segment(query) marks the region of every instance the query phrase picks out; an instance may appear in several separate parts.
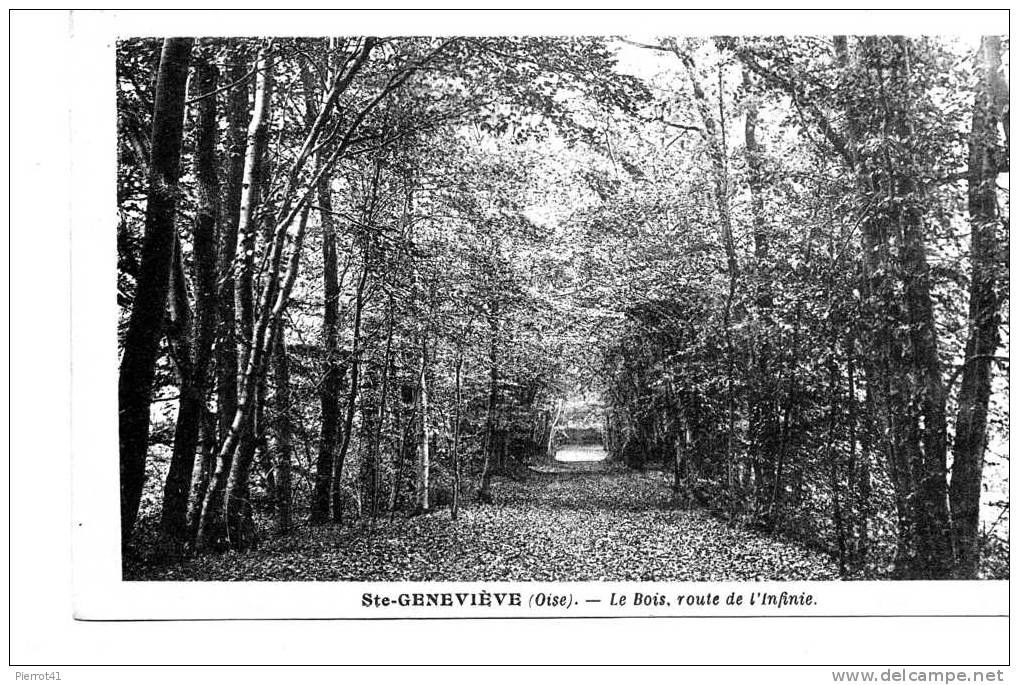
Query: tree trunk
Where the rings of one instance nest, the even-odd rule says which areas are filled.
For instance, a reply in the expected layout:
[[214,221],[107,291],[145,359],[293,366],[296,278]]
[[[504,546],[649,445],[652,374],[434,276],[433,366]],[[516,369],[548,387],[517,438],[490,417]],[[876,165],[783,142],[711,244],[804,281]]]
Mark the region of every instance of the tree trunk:
[[[237,225],[237,249],[234,311],[237,317],[238,346],[244,358],[250,357],[252,351],[254,324],[253,282],[255,240],[256,236],[255,215],[260,187],[259,171],[261,167],[260,156],[264,153],[270,101],[272,96],[272,59],[264,45],[255,61],[257,71],[254,102],[247,134]],[[247,503],[247,470],[254,455],[254,411],[247,411],[243,417],[237,460],[243,464],[235,464],[233,449],[221,454],[204,504],[199,528],[197,545],[200,549],[223,546],[228,540],[226,510],[241,510]],[[244,475],[244,484],[237,483],[232,494],[236,501],[231,505],[227,492],[235,470]],[[238,394],[246,381],[246,370],[239,367],[235,381]],[[244,516],[240,511],[236,511],[235,516]]]
[[121,540],[125,545],[130,539],[140,503],[144,482],[149,429],[149,408],[169,283],[175,233],[174,222],[179,192],[180,157],[186,84],[193,42],[191,38],[166,38],[163,43],[156,83],[152,130],[148,197],[145,218],[145,232],[136,291],[125,339],[118,384],[121,505]]
[[836,434],[838,423],[838,389],[840,374],[835,356],[836,351],[833,344],[828,362],[829,372],[829,412],[825,451],[825,459],[828,463],[829,469],[829,482],[832,504],[832,518],[840,575],[845,576],[847,569],[847,555],[846,536],[843,509],[841,478],[836,450]]
[[682,494],[689,495],[688,481],[691,468],[691,432],[689,422],[686,417],[686,412],[681,398],[675,408],[678,425],[673,446],[672,464],[673,476],[673,492],[678,496]]
[[[858,336],[866,353],[862,357],[866,391],[867,426],[862,433],[863,468],[869,467],[869,454],[883,455],[893,487],[897,521],[896,576],[909,576],[915,536],[911,499],[915,487],[909,469],[902,456],[900,432],[897,423],[907,423],[911,418],[904,413],[896,418],[896,398],[902,396],[900,375],[894,373],[905,365],[904,353],[893,332],[895,319],[900,317],[893,296],[895,289],[892,276],[891,254],[882,224],[877,216],[868,216],[861,225],[862,267],[861,290],[863,297],[861,316],[865,322]],[[869,168],[861,145],[872,103],[849,101],[847,105],[847,132],[843,155],[854,173],[857,192],[863,199],[878,192],[880,175]],[[844,73],[856,74],[847,37],[835,36],[833,40],[837,60]],[[860,553],[862,563],[866,565],[867,549]]]
[[274,345],[275,391],[274,395],[276,440],[274,459],[276,512],[277,516],[277,534],[284,534],[292,528],[292,505],[291,466],[293,447],[293,428],[290,415],[292,399],[290,388],[289,364],[284,331],[281,326]]
[[[271,347],[271,331],[275,330],[286,310],[299,269],[302,246],[310,207],[307,194],[299,194],[302,172],[320,140],[327,125],[328,112],[366,61],[376,41],[365,38],[357,55],[342,74],[334,75],[322,110],[306,135],[297,157],[290,163],[275,212],[270,242],[265,251],[265,280],[260,294],[259,307],[249,351],[244,361],[244,371],[239,376],[237,411],[217,456],[216,482],[227,481],[225,517],[218,517],[210,499],[217,495],[211,487],[205,503],[197,537],[198,549],[205,549],[222,540],[241,550],[246,542],[237,530],[231,531],[243,511],[237,509],[247,505],[245,493],[250,462],[238,464],[236,457],[243,432],[253,413],[256,384],[262,373]],[[386,89],[355,117],[342,140],[332,151],[319,173],[313,177],[315,182],[347,149],[351,142],[353,132],[361,123],[366,115],[380,100]],[[218,534],[216,519],[227,519],[227,531],[237,533],[236,539]],[[231,501],[231,493],[240,493],[239,501]],[[284,259],[288,243],[292,246],[289,255]],[[297,232],[289,232],[297,220]],[[225,499],[220,489],[219,500]]]
[[[232,88],[228,100],[228,123],[224,144],[228,156],[227,171],[220,226],[218,266],[220,289],[218,299],[219,333],[216,350],[218,432],[220,443],[226,439],[237,407],[237,392],[238,364],[235,303],[235,264],[237,256],[238,229],[246,152],[246,132],[249,122],[249,105],[250,87],[245,83]],[[229,82],[234,83],[241,81],[247,73],[246,51],[236,46],[226,53],[225,60],[228,66]]]
[[[869,545],[870,500],[869,447],[869,429],[865,425],[861,431],[857,395],[855,329],[850,325],[845,341],[845,350],[847,361],[847,373],[848,469],[848,490],[852,498],[846,503],[851,520],[850,524],[854,548],[850,561],[853,571],[865,570]],[[860,442],[859,457],[857,447]]]
[[712,164],[712,171],[715,200],[726,259],[728,290],[724,306],[722,326],[726,349],[726,408],[727,426],[725,456],[728,490],[734,490],[736,412],[734,392],[735,380],[736,351],[732,338],[732,326],[733,310],[740,271],[733,235],[731,214],[728,195],[729,189],[724,103],[724,92],[721,65],[718,74],[718,104],[719,118],[717,125],[706,95],[696,75],[693,59],[688,52],[677,49],[673,51],[686,69],[703,126],[702,137],[708,148]]
[[982,38],[978,62],[981,79],[975,101],[969,144],[968,180],[968,205],[971,229],[971,278],[969,310],[969,335],[966,344],[955,429],[950,497],[953,531],[956,548],[956,577],[977,578],[979,559],[979,522],[983,459],[987,441],[987,422],[994,358],[1000,343],[1001,306],[1002,302],[1001,283],[1007,276],[1007,253],[998,231],[1002,225],[997,198],[998,159],[1007,159],[1007,152],[1000,155],[997,127],[1003,119],[1007,120],[1008,88],[1001,74],[1000,40],[996,35]]
[[[256,80],[254,106],[249,126],[238,228],[239,266],[235,295],[235,307],[239,317],[239,327],[241,358],[247,358],[251,355],[254,335],[255,315],[255,260],[259,219],[266,219],[269,211],[263,211],[262,201],[266,184],[268,130],[274,86],[272,53],[269,47],[264,46],[256,63],[261,68]],[[251,410],[247,416],[227,482],[224,524],[235,532],[227,531],[232,545],[246,547],[253,540],[252,519],[250,500],[250,471],[258,446],[259,419],[262,412],[264,374],[258,374]],[[238,379],[238,387],[245,382],[242,370]],[[272,227],[267,225],[264,230],[269,234]]]
[[[906,163],[864,151],[854,159],[862,201],[871,202],[874,197],[893,198],[862,222],[863,251],[872,327],[868,379],[883,426],[890,474],[896,490],[900,541],[896,562],[896,575],[916,579],[933,579],[951,576],[954,558],[947,498],[947,446],[944,385],[941,372],[926,256],[924,210],[927,193]],[[855,129],[878,136],[894,135],[905,141],[913,135],[912,109],[924,94],[914,89],[911,70],[918,57],[909,39],[867,37],[863,39],[862,65],[878,85],[881,107],[875,107],[873,102],[857,102],[849,112],[850,132]],[[901,335],[902,329],[908,330],[908,339]]]
[[872,502],[872,487],[870,474],[873,442],[871,435],[871,426],[876,424],[872,417],[874,410],[871,390],[868,385],[865,389],[864,406],[868,416],[867,424],[860,434],[860,443],[861,461],[858,476],[858,484],[860,503],[860,520],[857,544],[857,554],[858,564],[865,577],[869,577],[870,529],[870,522],[874,515],[874,508]]
[[350,443],[358,395],[361,347],[361,327],[364,302],[364,292],[369,270],[369,252],[366,238],[362,273],[356,289],[354,318],[350,362],[350,384],[341,442],[334,462],[331,487],[332,513],[333,522],[342,523],[343,517],[343,501],[342,478],[345,459]]
[[[937,330],[934,318],[929,269],[926,259],[925,226],[922,205],[910,198],[922,198],[927,194],[914,176],[906,170],[896,170],[892,185],[894,196],[907,198],[897,213],[902,244],[899,257],[903,264],[903,281],[912,360],[911,380],[913,387],[911,403],[920,407],[922,424],[920,428],[922,457],[916,468],[918,473],[917,560],[914,577],[935,579],[950,577],[954,561],[947,493],[947,438],[946,395],[938,349]],[[909,80],[913,66],[913,44],[911,40],[898,37],[892,39],[893,51],[892,67],[902,80]],[[914,133],[907,101],[895,113],[894,132],[904,140]]]
[[416,487],[416,514],[427,514],[430,508],[429,497],[429,484],[430,458],[429,449],[430,437],[428,403],[427,370],[427,344],[423,339],[421,350],[421,363],[419,375],[419,398],[421,410],[421,443],[418,452]]
[[555,431],[565,407],[565,398],[557,402],[556,411],[549,425],[548,432],[548,436],[546,450],[546,457],[553,460],[555,456],[555,445],[554,443]]
[[[340,401],[342,374],[339,363],[338,332],[340,288],[338,277],[335,219],[332,208],[331,176],[323,173],[315,189],[322,232],[323,277],[323,316],[322,339],[325,358],[322,381],[319,386],[321,413],[318,454],[315,465],[315,483],[310,515],[311,523],[323,523],[329,519],[330,499],[330,487],[339,439]],[[301,73],[305,94],[305,121],[313,121],[317,110],[321,105],[314,76],[308,64],[303,62]],[[316,154],[315,165],[320,170],[321,158]]]
[[[201,425],[206,413],[207,378],[215,332],[217,308],[216,230],[219,192],[216,154],[217,120],[215,97],[200,99],[197,122],[195,160],[198,192],[197,213],[193,236],[193,256],[196,273],[195,283],[196,303],[193,329],[189,331],[190,370],[180,387],[180,400],[172,455],[165,484],[161,525],[162,534],[177,546],[186,541],[188,498]],[[197,93],[211,93],[217,88],[217,70],[206,50],[200,50],[196,66]]]
[[745,121],[745,144],[747,161],[748,183],[750,190],[754,249],[753,280],[756,319],[752,333],[754,337],[753,354],[756,362],[753,366],[750,402],[750,461],[761,466],[760,471],[776,454],[780,420],[775,399],[777,387],[773,379],[775,371],[772,367],[769,339],[772,329],[772,316],[773,300],[769,262],[770,247],[765,218],[763,151],[757,140],[758,109],[752,96],[749,92],[753,85],[749,72],[744,68],[743,72]]
[[459,452],[462,406],[462,376],[464,360],[462,347],[458,351],[455,372],[455,412],[453,430],[452,463],[453,477],[453,492],[451,514],[453,521],[458,519],[461,484],[461,478]]
[[390,516],[390,521],[392,521],[401,502],[400,492],[403,485],[407,445],[410,441],[416,419],[418,403],[415,395],[411,404],[411,412],[401,432],[400,442],[397,453],[397,463],[394,467],[394,478],[391,499],[389,504]]
[[[252,461],[238,449],[244,423],[253,413],[258,381],[263,371],[264,360],[270,357],[273,337],[269,331],[279,326],[297,275],[309,210],[306,206],[301,214],[282,283],[278,279],[272,279],[266,284],[262,294],[262,311],[256,324],[255,335],[240,391],[237,410],[229,437],[220,450],[217,468],[224,463],[231,463],[226,489],[225,505],[222,517],[225,523],[226,541],[234,549],[242,550],[254,543],[254,531],[251,525],[251,508],[248,483]],[[233,460],[224,456],[231,452],[235,452]],[[275,292],[275,298],[269,298]],[[275,287],[272,280],[277,280]]]
[[338,361],[338,305],[340,290],[337,275],[337,258],[334,219],[331,213],[331,193],[328,179],[324,178],[317,188],[323,237],[323,248],[324,314],[322,334],[325,359],[324,375],[319,389],[321,418],[318,455],[315,468],[315,487],[311,510],[311,522],[320,523],[329,519],[330,487],[339,434],[340,397],[342,374]]
[[497,310],[493,305],[493,311],[489,317],[489,325],[491,332],[489,363],[489,389],[484,450],[484,459],[480,486],[478,494],[479,501],[483,503],[492,503],[491,487],[491,480],[492,456],[495,449],[495,418],[498,401],[498,336],[499,324]]
[[202,421],[201,454],[192,476],[192,483],[187,514],[187,524],[186,541],[194,541],[198,526],[201,512],[201,508],[215,469],[217,448],[217,413],[206,410]]
[[380,473],[380,447],[385,421],[389,388],[390,372],[392,364],[392,346],[395,318],[392,295],[390,295],[388,313],[388,327],[383,367],[383,376],[375,429],[371,439],[368,458],[368,463],[370,468],[369,495],[369,514],[374,528],[374,521],[377,516],[379,507]]

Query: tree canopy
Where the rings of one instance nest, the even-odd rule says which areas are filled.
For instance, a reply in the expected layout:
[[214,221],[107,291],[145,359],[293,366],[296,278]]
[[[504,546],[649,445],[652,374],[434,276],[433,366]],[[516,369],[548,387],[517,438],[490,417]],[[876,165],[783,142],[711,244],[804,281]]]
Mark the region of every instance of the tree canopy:
[[831,556],[843,577],[962,578],[1007,576],[1008,148],[1007,38],[805,36],[756,38],[470,37],[124,38],[117,48],[121,455],[121,505],[125,566],[231,550],[246,551],[310,525],[360,526],[368,535],[398,516],[438,516],[499,502],[497,483],[549,462],[563,443],[601,442],[615,464],[668,479],[673,507],[698,508],[729,526],[775,534]]

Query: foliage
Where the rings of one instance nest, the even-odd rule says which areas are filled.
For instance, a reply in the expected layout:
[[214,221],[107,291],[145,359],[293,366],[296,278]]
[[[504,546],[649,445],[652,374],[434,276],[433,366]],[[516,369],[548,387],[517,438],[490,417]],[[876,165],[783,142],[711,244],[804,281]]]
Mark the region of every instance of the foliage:
[[[897,39],[766,38],[666,39],[650,44],[590,37],[420,37],[371,39],[199,39],[197,48],[218,66],[222,90],[188,95],[177,221],[186,301],[194,302],[200,249],[193,237],[200,198],[195,115],[204,97],[216,100],[219,125],[216,158],[223,196],[217,236],[236,226],[227,179],[247,157],[260,173],[249,246],[217,257],[221,291],[229,274],[251,270],[249,318],[266,322],[265,355],[251,353],[249,331],[219,322],[216,360],[234,344],[256,398],[236,415],[255,431],[233,449],[222,378],[202,389],[208,412],[220,417],[195,461],[195,501],[202,505],[202,469],[227,468],[250,448],[253,466],[234,494],[246,505],[247,531],[216,542],[248,554],[191,558],[178,568],[146,565],[163,552],[156,526],[174,417],[166,414],[183,380],[169,331],[157,365],[149,463],[139,531],[124,563],[131,577],[265,579],[774,579],[918,575],[903,559],[918,543],[909,502],[919,487],[903,478],[887,421],[900,413],[915,421],[914,445],[929,445],[932,410],[921,376],[917,336],[932,338],[948,438],[954,433],[973,279],[965,177],[976,82],[967,44],[932,38],[908,42],[911,68],[895,71]],[[118,43],[118,288],[122,345],[143,243],[150,124],[160,41],[129,38]],[[603,441],[622,470],[591,477],[510,479],[564,442]],[[1000,281],[1003,348],[994,365],[986,482],[1007,483],[1007,420],[1007,268]],[[232,143],[231,97],[254,110],[259,53],[272,61],[264,147]],[[985,496],[984,574],[1007,575],[1007,495]],[[338,454],[332,515],[346,526],[306,527],[324,451]],[[336,336],[325,335],[326,271],[338,280]],[[292,503],[296,532],[275,540],[268,532],[281,517],[281,497]],[[339,416],[323,412],[322,393],[338,377]],[[416,515],[455,502],[458,520]],[[899,219],[909,212],[919,217],[910,243]],[[322,443],[324,421],[336,424],[337,446]],[[930,327],[915,315],[915,302],[930,303]],[[832,555],[833,565],[776,537]],[[902,385],[889,402],[881,388],[888,377]],[[884,375],[882,350],[902,353]],[[1007,234],[1007,193],[1001,196],[1001,230]],[[177,553],[185,556],[203,546],[192,537]],[[282,348],[289,374],[273,373]]]

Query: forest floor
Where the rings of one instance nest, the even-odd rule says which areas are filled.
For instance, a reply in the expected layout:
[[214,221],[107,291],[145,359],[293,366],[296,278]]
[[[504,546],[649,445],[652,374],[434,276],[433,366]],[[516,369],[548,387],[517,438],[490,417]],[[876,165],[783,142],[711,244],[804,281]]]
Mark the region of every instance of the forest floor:
[[752,531],[734,527],[701,510],[675,508],[667,474],[658,471],[636,472],[607,462],[575,461],[528,469],[523,476],[493,480],[494,505],[469,504],[461,508],[459,519],[452,522],[448,507],[418,517],[379,518],[373,534],[361,525],[301,527],[289,536],[265,539],[257,551],[203,556],[172,566],[128,566],[125,580],[506,581],[676,581],[821,580],[838,578],[835,563],[825,555]]

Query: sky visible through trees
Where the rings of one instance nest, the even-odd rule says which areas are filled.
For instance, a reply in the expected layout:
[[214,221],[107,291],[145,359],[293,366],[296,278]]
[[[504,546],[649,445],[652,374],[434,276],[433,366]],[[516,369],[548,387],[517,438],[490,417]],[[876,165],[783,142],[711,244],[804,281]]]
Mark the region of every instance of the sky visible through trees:
[[1008,39],[881,36],[702,37],[345,37],[326,38],[124,38],[117,45],[121,529],[125,579],[665,580],[1002,578],[1008,576],[1008,150]]

